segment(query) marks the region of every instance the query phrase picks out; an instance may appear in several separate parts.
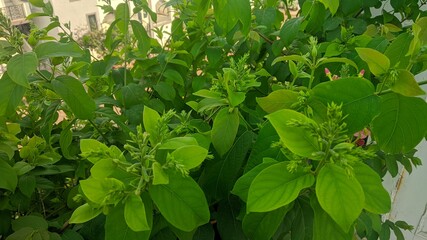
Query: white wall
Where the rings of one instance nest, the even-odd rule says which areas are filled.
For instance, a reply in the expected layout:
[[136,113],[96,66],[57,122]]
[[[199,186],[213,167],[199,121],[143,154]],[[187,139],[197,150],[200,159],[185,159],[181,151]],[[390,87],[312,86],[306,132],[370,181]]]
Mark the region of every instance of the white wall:
[[77,0],[73,1],[67,0],[51,0],[52,5],[54,10],[54,14],[59,17],[59,19],[62,24],[71,22],[71,26],[72,30],[75,35],[83,34],[89,30],[88,21],[88,15],[95,14],[97,20],[98,28],[100,28],[100,19],[99,12],[97,4],[97,0]]

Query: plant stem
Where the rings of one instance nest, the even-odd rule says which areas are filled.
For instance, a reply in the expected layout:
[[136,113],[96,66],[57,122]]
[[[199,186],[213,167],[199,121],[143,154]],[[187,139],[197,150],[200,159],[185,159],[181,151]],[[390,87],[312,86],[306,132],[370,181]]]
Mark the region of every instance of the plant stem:
[[49,79],[45,76],[38,70],[36,70],[36,73],[45,80],[49,82],[50,82],[50,79]]
[[102,137],[106,142],[109,146],[111,144],[102,131],[100,131],[100,130],[92,120],[88,120],[91,124],[97,131]]
[[315,68],[313,67],[311,67],[311,72],[309,82],[308,89],[311,89],[312,88],[312,84],[314,80],[314,78]]

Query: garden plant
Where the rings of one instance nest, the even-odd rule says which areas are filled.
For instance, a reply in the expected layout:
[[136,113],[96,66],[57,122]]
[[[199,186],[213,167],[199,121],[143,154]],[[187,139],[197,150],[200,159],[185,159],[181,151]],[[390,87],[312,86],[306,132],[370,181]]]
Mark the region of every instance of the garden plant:
[[[27,18],[49,17],[52,23],[43,29],[33,27],[29,35],[22,35],[2,14],[0,21],[0,62],[8,65],[0,81],[0,238],[10,240],[36,239],[179,240],[247,240],[303,240],[404,239],[402,232],[413,230],[404,220],[390,221],[385,214],[391,211],[391,199],[381,180],[387,174],[396,177],[401,166],[409,172],[423,161],[416,157],[416,147],[427,135],[427,103],[421,98],[425,93],[414,77],[427,69],[427,19],[423,0],[300,0],[297,14],[290,13],[289,0],[169,0],[166,4],[175,14],[170,32],[158,27],[154,38],[135,17],[138,13],[147,14],[155,23],[156,17],[146,0],[125,0],[114,9],[106,0],[103,10],[116,16],[97,48],[88,49],[73,38],[70,26],[56,17],[49,2],[41,0],[28,0],[42,11]],[[59,38],[50,37],[49,31],[55,28],[62,30]],[[163,46],[157,39],[168,38]]]

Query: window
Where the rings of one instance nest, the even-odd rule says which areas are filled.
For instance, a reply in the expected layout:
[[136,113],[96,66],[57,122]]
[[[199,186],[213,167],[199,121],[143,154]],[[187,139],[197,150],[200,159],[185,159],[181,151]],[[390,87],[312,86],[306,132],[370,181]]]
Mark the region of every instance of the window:
[[96,17],[96,14],[89,14],[91,15],[87,15],[88,23],[88,25],[91,31],[97,30],[98,29],[98,25]]

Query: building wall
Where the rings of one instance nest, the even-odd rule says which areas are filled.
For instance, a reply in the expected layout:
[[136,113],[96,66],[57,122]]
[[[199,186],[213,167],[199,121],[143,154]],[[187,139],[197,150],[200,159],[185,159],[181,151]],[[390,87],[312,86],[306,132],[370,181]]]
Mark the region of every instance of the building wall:
[[96,21],[96,26],[99,30],[100,26],[100,18],[97,4],[97,0],[51,0],[55,15],[58,16],[61,23],[71,23],[71,29],[75,35],[80,35],[90,30],[89,23],[89,16],[91,15],[95,17]]

